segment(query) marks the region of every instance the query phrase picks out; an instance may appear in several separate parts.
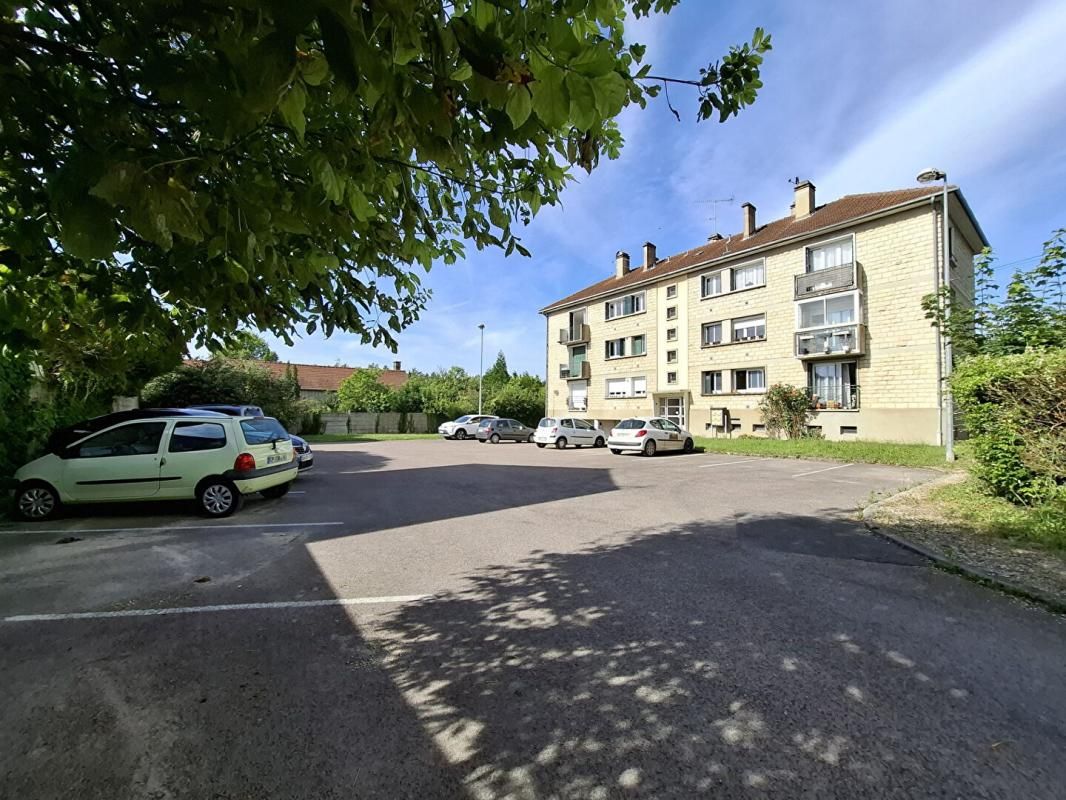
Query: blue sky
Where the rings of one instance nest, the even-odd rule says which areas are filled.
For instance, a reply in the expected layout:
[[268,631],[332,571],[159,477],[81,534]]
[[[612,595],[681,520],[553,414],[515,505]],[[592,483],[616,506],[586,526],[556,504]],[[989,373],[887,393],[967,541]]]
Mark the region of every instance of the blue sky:
[[[670,95],[683,120],[676,122],[660,96],[646,110],[628,109],[619,122],[627,143],[622,156],[569,186],[561,208],[545,209],[521,234],[532,259],[470,249],[470,258],[452,267],[436,266],[426,280],[435,294],[421,320],[399,336],[398,353],[367,348],[350,335],[304,337],[291,348],[272,340],[283,361],[360,365],[401,360],[405,368],[431,369],[456,364],[477,373],[480,323],[484,323],[486,363],[502,348],[511,368],[543,375],[545,324],[537,309],[612,273],[614,252],[624,248],[639,263],[641,243],[651,239],[662,257],[700,244],[712,232],[710,199],[736,197],[734,205],[718,204],[718,230],[727,234],[741,229],[741,202],[755,203],[761,222],[786,215],[791,198],[790,177],[813,180],[821,203],[845,194],[911,186],[920,168],[936,165],[960,185],[1004,266],[1038,255],[1051,230],[1066,225],[1066,62],[1063,54],[1066,6],[1061,0],[1004,3],[933,0],[896,0],[890,3],[733,3],[684,0],[674,12],[632,25],[627,35],[648,45],[646,58],[660,74],[688,77],[735,42],[745,41],[758,24],[772,33],[774,46],[764,65],[764,87],[756,104],[725,124],[695,122],[696,97],[678,86]],[[487,280],[501,285],[500,291],[484,292],[478,287]]]

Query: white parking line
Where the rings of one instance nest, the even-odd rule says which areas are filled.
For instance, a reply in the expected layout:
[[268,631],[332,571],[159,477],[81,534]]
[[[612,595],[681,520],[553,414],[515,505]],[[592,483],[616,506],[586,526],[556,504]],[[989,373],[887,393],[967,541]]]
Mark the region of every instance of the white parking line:
[[762,460],[764,459],[753,458],[755,459],[748,459],[725,462],[718,462],[699,466],[700,469],[706,468],[724,466],[747,463]]
[[854,465],[853,463],[849,463],[801,473],[792,476],[793,478],[797,478],[822,473],[828,471],[849,467]]
[[305,601],[285,601],[147,609],[132,609],[128,610],[17,615],[5,617],[3,621],[7,623],[138,617],[254,610],[273,610],[402,603],[413,602],[431,596],[426,594],[406,595],[332,599]]
[[50,529],[33,528],[23,529],[0,529],[0,534],[15,534],[36,533],[47,534],[70,533],[103,533],[135,531],[171,531],[248,528],[282,528],[335,526],[347,524],[341,521],[332,521],[328,522],[315,522],[236,524],[177,526],[141,526],[118,528],[84,528]]

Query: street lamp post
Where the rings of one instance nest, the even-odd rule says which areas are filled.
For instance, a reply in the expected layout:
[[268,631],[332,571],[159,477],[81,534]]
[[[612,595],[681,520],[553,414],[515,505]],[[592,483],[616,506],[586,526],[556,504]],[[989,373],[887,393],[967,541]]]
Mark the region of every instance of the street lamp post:
[[482,323],[478,325],[481,335],[480,357],[479,376],[479,388],[478,415],[482,414],[483,386],[483,372],[484,350],[484,334],[485,324]]
[[941,396],[942,420],[942,433],[945,446],[945,459],[950,462],[955,461],[954,444],[954,412],[949,380],[953,369],[953,349],[949,331],[947,327],[951,314],[949,226],[948,199],[948,185],[946,172],[933,168],[927,168],[917,175],[917,180],[923,184],[939,180],[943,181],[942,198],[942,259],[940,281],[943,286],[948,288],[944,302],[944,318],[943,379],[944,383]]

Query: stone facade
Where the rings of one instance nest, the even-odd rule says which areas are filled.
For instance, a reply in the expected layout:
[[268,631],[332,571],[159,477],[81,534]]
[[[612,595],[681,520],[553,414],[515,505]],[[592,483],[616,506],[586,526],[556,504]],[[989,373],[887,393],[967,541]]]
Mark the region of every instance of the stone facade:
[[[595,419],[606,427],[627,416],[668,413],[698,436],[761,434],[762,422],[757,406],[766,387],[776,383],[811,386],[813,364],[822,364],[821,373],[836,370],[854,376],[840,395],[821,400],[809,423],[829,439],[849,438],[928,443],[940,442],[940,339],[921,309],[922,298],[936,289],[941,259],[939,203],[928,200],[879,216],[870,215],[829,231],[816,231],[803,238],[663,275],[656,281],[655,267],[638,267],[647,277],[618,291],[548,312],[547,415]],[[820,294],[818,299],[850,297],[859,326],[824,353],[819,331],[801,330],[795,279],[808,273],[808,248],[844,239],[852,241],[855,286]],[[973,257],[984,241],[966,206],[952,197],[952,286],[963,301],[973,297]],[[571,312],[583,310],[589,326],[587,404],[567,404],[579,382],[561,377],[560,365],[570,366],[572,347],[559,342],[559,331],[569,327]],[[765,283],[730,292],[729,271],[721,274],[725,293],[703,297],[702,276],[746,265],[762,265]],[[763,314],[766,338],[731,342],[731,321]],[[644,355],[607,358],[606,341],[643,334],[646,343]],[[644,310],[615,319],[606,320],[606,305],[618,297],[640,293],[644,296]],[[646,394],[634,397],[607,397],[608,380],[620,377],[646,379]],[[704,324],[722,322],[722,343],[706,347],[701,336]],[[721,372],[721,392],[705,393],[703,374]],[[740,390],[736,384],[757,378],[746,370],[764,369],[762,387]]]

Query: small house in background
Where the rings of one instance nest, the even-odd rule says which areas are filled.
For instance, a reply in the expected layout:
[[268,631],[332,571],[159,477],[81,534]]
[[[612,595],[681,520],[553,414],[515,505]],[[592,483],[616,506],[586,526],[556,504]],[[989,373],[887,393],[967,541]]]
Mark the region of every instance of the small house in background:
[[[290,365],[295,369],[301,398],[326,403],[332,400],[344,380],[361,369],[343,366],[330,366],[280,362],[254,361],[253,363],[266,369],[279,378],[284,378]],[[381,383],[391,388],[398,388],[407,382],[407,373],[401,369],[401,361],[395,361],[392,368],[383,370],[378,378]]]

